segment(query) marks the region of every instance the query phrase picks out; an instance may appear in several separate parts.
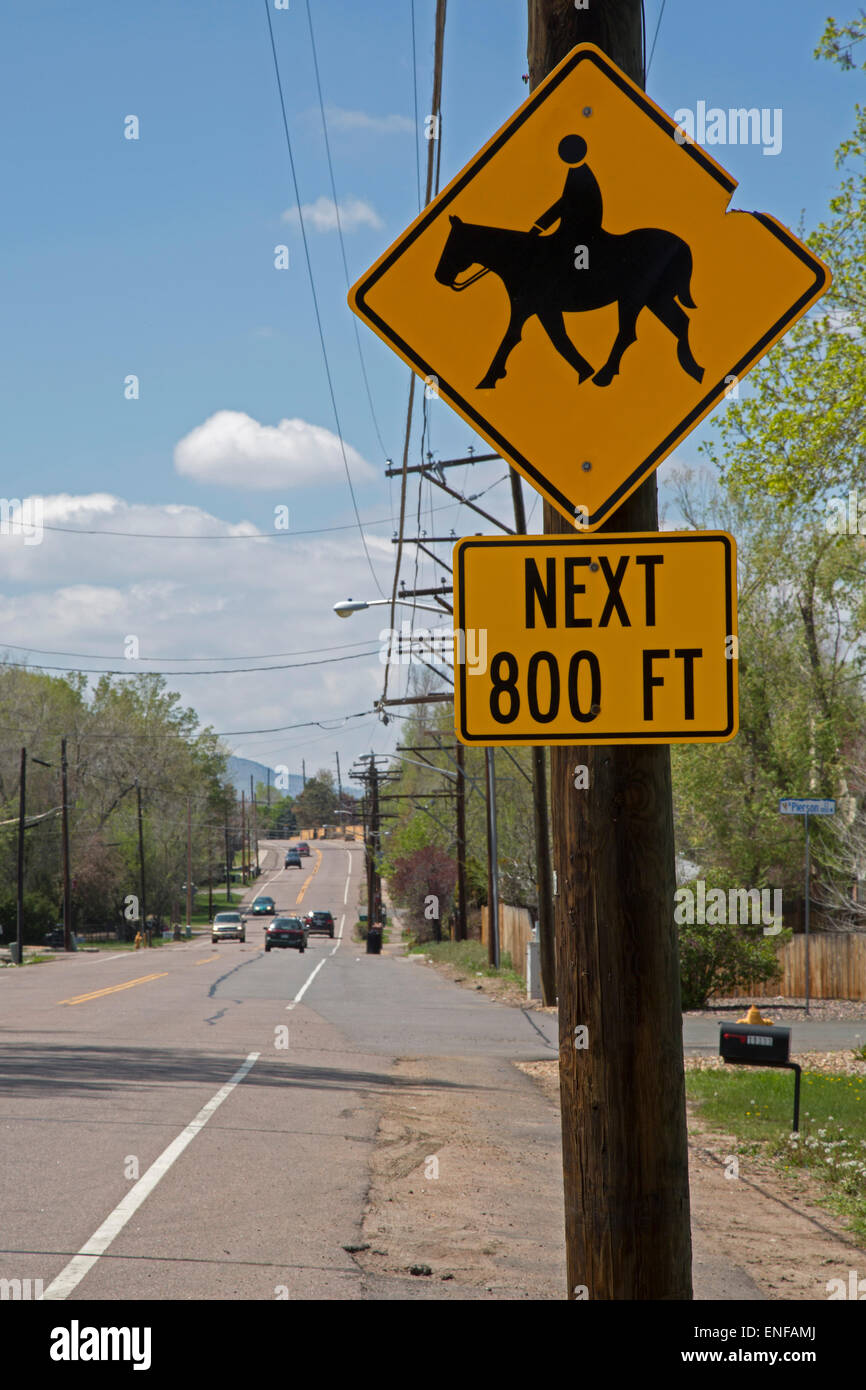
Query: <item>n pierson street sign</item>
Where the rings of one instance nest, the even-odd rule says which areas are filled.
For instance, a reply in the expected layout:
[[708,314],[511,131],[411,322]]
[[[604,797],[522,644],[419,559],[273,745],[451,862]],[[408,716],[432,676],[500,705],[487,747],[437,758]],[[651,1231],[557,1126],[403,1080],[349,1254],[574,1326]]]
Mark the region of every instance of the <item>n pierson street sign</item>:
[[454,618],[456,637],[472,629],[484,631],[486,662],[468,665],[455,641],[455,713],[457,737],[466,744],[549,744],[715,742],[731,740],[737,731],[737,668],[735,542],[724,531],[619,535],[465,538],[454,547]]
[[795,237],[768,214],[727,211],[737,183],[598,48],[578,45],[349,292],[350,307],[478,432],[569,520],[593,531],[721,400],[829,286],[829,270]]

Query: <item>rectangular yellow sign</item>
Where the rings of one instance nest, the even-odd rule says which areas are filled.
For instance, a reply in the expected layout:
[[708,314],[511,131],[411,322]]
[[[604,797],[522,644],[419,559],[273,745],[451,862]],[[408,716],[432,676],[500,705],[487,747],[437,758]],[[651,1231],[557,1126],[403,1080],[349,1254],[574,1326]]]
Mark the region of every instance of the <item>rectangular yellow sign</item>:
[[465,744],[640,744],[729,741],[738,731],[735,539],[722,531],[464,538],[454,547],[455,711],[457,737]]

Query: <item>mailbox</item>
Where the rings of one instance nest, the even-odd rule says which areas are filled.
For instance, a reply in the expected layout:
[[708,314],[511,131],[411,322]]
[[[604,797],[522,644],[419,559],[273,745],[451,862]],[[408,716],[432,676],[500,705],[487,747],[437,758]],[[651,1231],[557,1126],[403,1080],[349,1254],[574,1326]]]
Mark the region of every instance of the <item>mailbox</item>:
[[730,1062],[754,1065],[786,1066],[789,1062],[791,1028],[743,1023],[720,1022],[720,1056]]

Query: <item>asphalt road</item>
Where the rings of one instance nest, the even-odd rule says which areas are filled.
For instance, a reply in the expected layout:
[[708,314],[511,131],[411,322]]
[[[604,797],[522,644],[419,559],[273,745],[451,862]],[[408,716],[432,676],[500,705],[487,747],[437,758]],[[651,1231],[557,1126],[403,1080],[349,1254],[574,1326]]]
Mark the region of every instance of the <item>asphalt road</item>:
[[309,950],[262,951],[266,919],[248,919],[246,943],[197,941],[146,952],[63,956],[53,964],[0,972],[0,1138],[4,1175],[0,1213],[0,1278],[41,1279],[49,1299],[351,1299],[365,1296],[358,1266],[343,1246],[357,1239],[368,1181],[368,1159],[386,1093],[403,1082],[393,1073],[397,1056],[480,1054],[531,1059],[556,1056],[556,1024],[552,1017],[498,1006],[407,962],[366,954],[350,939],[363,869],[363,849],[324,841],[299,870],[282,868],[282,849],[275,850],[254,891],[274,896],[279,911],[331,908],[338,937],[311,936]]

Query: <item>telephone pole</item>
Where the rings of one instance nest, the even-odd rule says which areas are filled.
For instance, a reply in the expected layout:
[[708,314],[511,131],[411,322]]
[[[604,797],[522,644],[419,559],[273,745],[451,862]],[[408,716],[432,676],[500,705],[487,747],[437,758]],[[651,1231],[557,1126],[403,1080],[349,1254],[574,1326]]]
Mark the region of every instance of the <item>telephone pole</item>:
[[457,903],[456,940],[467,940],[466,836],[465,815],[465,746],[458,741],[456,745],[456,760],[458,772],[458,780],[456,784],[456,842],[457,864]]
[[16,911],[17,965],[23,965],[24,898],[25,838],[24,840],[26,800],[26,773],[27,751],[23,746],[20,751],[18,840],[17,845],[17,886]]
[[192,842],[191,819],[191,797],[187,796],[187,872],[186,895],[186,923],[191,925],[192,915]]
[[[673,912],[675,884],[670,752],[668,746],[552,747],[551,774],[559,1016],[568,1297],[598,1300],[687,1300],[692,1297],[687,1148],[678,951]],[[528,0],[530,90],[579,42],[593,42],[638,84],[643,85],[642,0],[611,0],[579,10],[571,0]],[[657,487],[654,475],[632,494],[600,529],[616,533],[658,530]],[[545,533],[569,533],[571,529],[558,512],[545,503]],[[575,789],[575,767],[588,768],[588,789]],[[593,147],[589,133],[587,163],[592,166]]]
[[[542,1001],[545,1006],[556,1005],[556,950],[555,927],[553,911],[549,816],[548,811],[546,750],[542,746],[531,747],[534,827],[536,858],[537,907]],[[521,477],[514,469],[509,468],[516,532],[525,534],[527,530],[526,516]]]
[[259,851],[257,821],[257,802],[255,792],[253,774],[250,774],[250,803],[251,807],[252,843],[255,848],[255,864],[256,876],[258,876],[259,864]]
[[146,889],[143,832],[141,789],[138,780],[136,780],[137,815],[138,829],[139,859],[140,882],[139,929],[147,946],[151,944],[146,912]]
[[486,749],[487,806],[488,880],[488,959],[491,966],[498,968],[500,964],[499,937],[499,898],[495,759],[495,749],[489,745]]
[[62,847],[63,906],[64,950],[69,951],[72,947],[72,926],[68,806],[68,780],[67,741],[64,736],[61,740],[61,791],[62,813],[61,833]]

